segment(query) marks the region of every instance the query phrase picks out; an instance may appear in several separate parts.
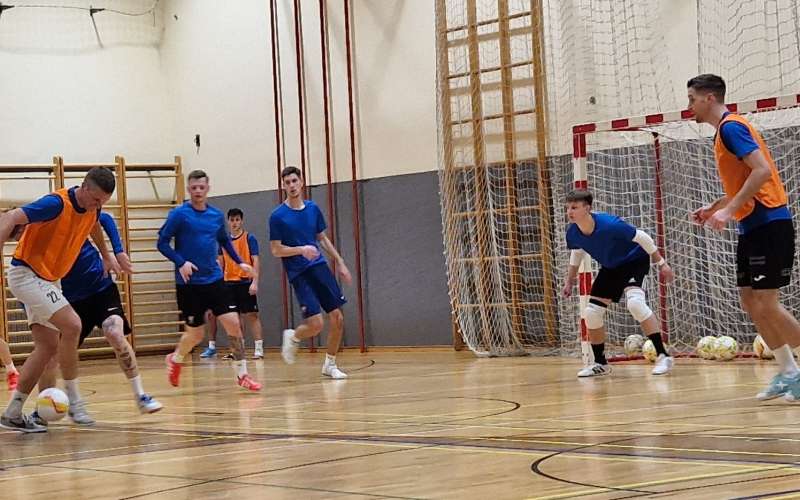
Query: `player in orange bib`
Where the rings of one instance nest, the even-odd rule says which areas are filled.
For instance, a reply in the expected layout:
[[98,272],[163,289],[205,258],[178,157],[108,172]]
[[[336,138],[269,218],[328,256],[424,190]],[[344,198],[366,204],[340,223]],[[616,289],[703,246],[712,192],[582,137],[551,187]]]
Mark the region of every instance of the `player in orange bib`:
[[766,388],[756,395],[758,400],[768,400],[781,396],[790,401],[800,400],[800,371],[793,357],[792,348],[800,345],[800,323],[779,302],[779,289],[789,284],[795,255],[795,232],[790,211],[787,206],[788,198],[775,163],[762,136],[747,119],[740,115],[729,112],[724,103],[726,85],[721,77],[710,74],[701,74],[688,81],[689,109],[694,112],[696,121],[714,126],[717,131],[714,140],[715,160],[725,196],[693,212],[692,217],[695,222],[722,231],[733,218],[738,222],[737,267],[737,283],[742,307],[752,320],[758,332],[773,351],[781,370]]
[[25,206],[10,211],[0,216],[0,248],[16,231],[21,224],[25,226],[7,274],[9,288],[16,298],[24,304],[34,343],[33,350],[22,367],[17,388],[13,392],[7,408],[0,418],[0,427],[26,432],[44,432],[46,428],[35,423],[29,416],[22,413],[23,405],[50,360],[57,354],[70,404],[70,415],[74,418],[85,411],[85,404],[80,396],[77,377],[77,348],[81,325],[80,319],[61,292],[59,280],[68,273],[76,259],[85,240],[90,235],[100,251],[106,267],[119,273],[120,269],[115,258],[107,249],[98,220],[101,206],[108,201],[115,189],[115,177],[109,169],[95,167],[88,172],[81,186],[61,189]]

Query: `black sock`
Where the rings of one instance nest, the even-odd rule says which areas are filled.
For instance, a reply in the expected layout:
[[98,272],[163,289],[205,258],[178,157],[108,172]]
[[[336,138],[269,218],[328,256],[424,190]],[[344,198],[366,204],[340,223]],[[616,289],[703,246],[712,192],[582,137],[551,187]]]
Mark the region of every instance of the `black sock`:
[[594,358],[595,363],[598,363],[602,365],[607,365],[608,363],[604,355],[604,342],[599,344],[591,344],[592,350],[593,350]]
[[658,332],[648,335],[648,337],[651,340],[658,355],[663,354],[668,356],[663,343],[661,333]]

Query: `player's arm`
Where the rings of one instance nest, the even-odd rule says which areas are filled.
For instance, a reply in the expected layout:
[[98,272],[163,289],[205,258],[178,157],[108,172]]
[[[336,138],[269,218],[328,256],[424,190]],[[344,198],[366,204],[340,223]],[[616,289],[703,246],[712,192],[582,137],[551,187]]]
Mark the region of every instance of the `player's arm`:
[[124,249],[116,224],[111,216],[107,213],[101,212],[99,219],[100,224],[111,242],[112,250],[123,272],[132,273],[133,271],[130,259]]
[[328,238],[324,231],[317,234],[317,239],[321,249],[327,253],[336,264],[338,272],[342,278],[348,285],[352,283],[352,277],[343,259],[333,244]]
[[288,246],[283,243],[284,229],[277,218],[273,214],[269,220],[270,251],[273,256],[279,258],[287,258],[297,256],[302,256],[308,260],[312,261],[319,257],[319,249],[312,245],[294,246]]
[[119,264],[113,253],[109,252],[103,233],[103,229],[98,219],[90,233],[91,238],[100,253],[102,257],[104,270],[107,273],[112,270],[115,274],[121,274],[121,269]]
[[659,274],[665,281],[669,281],[674,278],[674,274],[664,258],[661,254],[652,238],[644,231],[637,229],[635,234],[632,240],[640,246],[647,252],[651,259],[651,262],[655,263],[659,269]]
[[580,265],[587,253],[582,249],[570,249],[570,257],[564,289],[562,291],[563,296],[567,297],[571,296],[574,287],[576,283]]
[[760,149],[753,151],[741,159],[750,168],[750,172],[744,184],[735,196],[730,200],[725,208],[732,214],[736,213],[746,202],[752,199],[761,188],[770,178],[772,174],[769,164]]
[[722,196],[710,204],[699,208],[692,212],[692,220],[698,224],[702,224],[713,215],[713,214],[727,206],[730,200],[727,196]]
[[253,275],[253,268],[248,264],[244,263],[233,246],[230,236],[225,229],[224,224],[221,224],[217,234],[217,240],[222,248],[240,268],[247,276],[252,277]]
[[198,269],[193,263],[187,260],[182,256],[171,246],[171,242],[181,224],[180,215],[173,209],[168,215],[166,220],[158,232],[157,249],[168,259],[173,262],[181,277],[185,283],[189,283],[192,273]]
[[16,208],[0,215],[0,247],[13,236],[19,226],[23,226],[29,223],[29,219],[26,213],[20,208]]

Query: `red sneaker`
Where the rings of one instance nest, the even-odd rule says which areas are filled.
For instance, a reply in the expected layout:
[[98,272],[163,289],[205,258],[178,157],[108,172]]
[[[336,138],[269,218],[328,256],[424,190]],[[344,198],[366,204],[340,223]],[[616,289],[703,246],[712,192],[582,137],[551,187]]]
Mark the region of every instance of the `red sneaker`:
[[182,365],[173,361],[174,353],[171,353],[166,356],[167,373],[170,384],[175,387],[179,387],[179,379],[181,371]]
[[248,390],[253,391],[261,391],[262,385],[256,381],[247,374],[237,378],[237,384],[241,387]]
[[15,371],[9,371],[7,374],[7,382],[8,390],[11,391],[15,390],[17,387],[19,379],[19,372]]

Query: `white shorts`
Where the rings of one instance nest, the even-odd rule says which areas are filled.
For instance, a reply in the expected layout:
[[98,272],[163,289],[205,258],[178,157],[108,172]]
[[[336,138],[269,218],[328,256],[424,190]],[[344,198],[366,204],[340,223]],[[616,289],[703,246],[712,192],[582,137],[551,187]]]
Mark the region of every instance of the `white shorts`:
[[36,324],[57,330],[57,328],[48,321],[57,311],[70,304],[61,292],[60,281],[53,282],[45,280],[36,275],[29,267],[11,265],[7,274],[7,280],[10,290],[17,299],[23,303],[29,325]]

